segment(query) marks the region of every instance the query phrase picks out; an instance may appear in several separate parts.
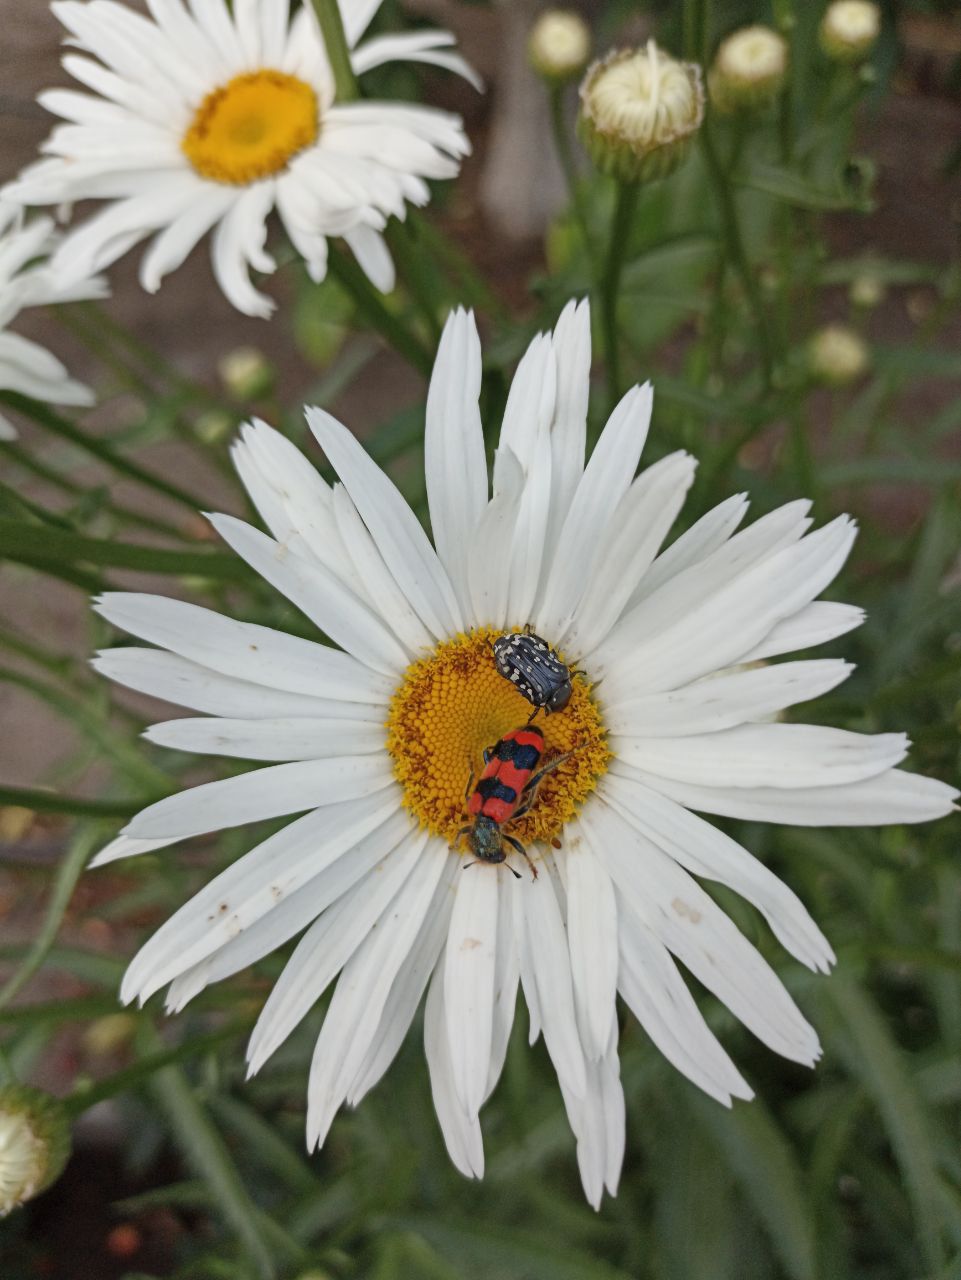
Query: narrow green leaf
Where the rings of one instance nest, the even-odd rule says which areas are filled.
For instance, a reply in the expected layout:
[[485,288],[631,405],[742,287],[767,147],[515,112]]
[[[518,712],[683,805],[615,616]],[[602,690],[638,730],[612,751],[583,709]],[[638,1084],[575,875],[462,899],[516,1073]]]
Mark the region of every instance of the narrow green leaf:
[[197,575],[229,581],[249,581],[252,573],[240,558],[215,552],[161,549],[124,543],[111,539],[97,539],[73,533],[68,533],[0,518],[0,558],[35,564],[48,562],[57,565],[89,564],[130,569],[142,572],[178,575]]
[[14,806],[42,813],[56,813],[97,818],[130,818],[143,807],[143,801],[115,800],[92,800],[82,797],[70,796],[46,790],[0,787],[0,806]]
[[218,1131],[199,1102],[184,1073],[177,1066],[167,1066],[154,1076],[152,1087],[187,1163],[201,1178],[228,1225],[238,1236],[263,1280],[274,1280],[277,1270],[269,1248],[260,1228],[257,1210],[248,1195],[242,1179]]
[[[55,940],[77,882],[91,855],[101,838],[100,829],[90,825],[77,833],[69,845],[57,871],[45,917],[30,950],[20,965],[0,990],[0,1010],[4,1009],[42,965]],[[4,802],[0,792],[0,803]]]
[[851,978],[837,974],[824,989],[823,998],[832,1005],[842,1020],[846,1035],[837,1041],[843,1053],[846,1042],[853,1046],[849,1067],[871,1096],[884,1122],[888,1136],[902,1172],[917,1224],[920,1244],[929,1268],[936,1270],[944,1264],[938,1209],[940,1190],[936,1153],[927,1126],[923,1105],[897,1046],[881,1014],[869,996]]
[[830,189],[821,187],[792,170],[769,164],[755,163],[751,168],[736,175],[734,181],[738,185],[759,191],[798,207],[819,210],[856,210],[869,213],[874,206],[868,193],[869,181],[862,176],[859,182],[845,185],[839,180],[836,186]]
[[693,1107],[700,1120],[709,1129],[730,1169],[767,1232],[773,1248],[791,1280],[814,1280],[817,1274],[815,1245],[816,1229],[806,1191],[804,1176],[791,1146],[759,1098],[746,1105],[735,1102],[731,1111],[725,1111],[706,1098],[691,1099]]

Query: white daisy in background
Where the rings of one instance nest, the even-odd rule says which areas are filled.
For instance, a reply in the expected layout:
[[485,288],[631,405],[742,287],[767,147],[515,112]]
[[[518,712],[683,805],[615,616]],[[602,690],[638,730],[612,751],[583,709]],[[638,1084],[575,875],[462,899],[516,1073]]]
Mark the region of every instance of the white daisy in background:
[[[195,787],[146,808],[95,861],[100,864],[250,821],[304,813],[221,873],[147,942],[128,969],[121,995],[128,1002],[167,988],[167,1008],[177,1011],[208,985],[240,971],[306,929],[258,1019],[247,1053],[251,1072],[259,1071],[339,975],[308,1077],[308,1145],[322,1144],[341,1104],[356,1105],[389,1068],[426,990],[425,1043],[435,1105],[452,1160],[468,1176],[484,1171],[479,1111],[498,1081],[521,984],[534,1040],[542,1032],[561,1086],[590,1203],[617,1187],[626,1130],[617,1052],[616,993],[678,1070],[725,1105],[752,1092],[701,1016],[677,964],[678,960],[773,1051],[808,1066],[819,1058],[818,1039],[770,967],[697,881],[721,881],[757,907],[785,947],[812,970],[828,970],[832,949],[795,895],[745,849],[691,811],[803,825],[919,822],[947,814],[957,793],[943,783],[896,769],[908,746],[902,734],[869,735],[768,719],[841,683],[851,667],[836,658],[750,665],[840,636],[863,620],[858,608],[815,600],[843,566],[856,532],[847,516],[811,533],[807,502],[790,503],[737,532],[748,504],[742,495],[720,504],[662,551],[694,473],[694,459],[676,452],[635,476],[651,413],[651,388],[633,388],[618,405],[585,466],[590,341],[587,303],[566,308],[554,333],[533,340],[512,385],[489,488],[480,416],[481,352],[473,317],[460,311],[447,322],[428,395],[425,450],[433,545],[397,490],[342,424],[313,408],[307,421],[341,482],[330,488],[292,443],[261,422],[245,428],[233,454],[242,480],[272,536],[224,514],[210,519],[225,541],[339,648],[152,595],[109,593],[96,606],[111,623],[159,648],[114,648],[97,655],[96,669],[125,685],[205,714],[155,725],[146,736],[167,747],[272,763],[267,768]],[[466,849],[454,850],[470,768],[501,735],[525,723],[532,707],[496,670],[489,641],[528,622],[582,671],[566,710],[538,720],[550,752],[575,752],[543,782],[530,812],[511,826],[541,874],[470,861]]]
[[[28,168],[3,194],[26,205],[56,205],[87,199],[107,201],[107,207],[69,233],[53,262],[56,270],[71,279],[103,269],[150,235],[154,238],[140,265],[143,288],[153,293],[207,232],[213,230],[212,261],[219,284],[232,304],[246,314],[269,317],[274,304],[251,284],[249,270],[271,273],[277,265],[265,249],[267,217],[274,208],[315,281],[327,274],[328,236],[343,236],[368,277],[383,292],[393,288],[394,268],[381,234],[390,216],[404,218],[407,204],[425,205],[430,195],[426,180],[455,177],[469,148],[459,116],[402,102],[338,102],[325,48],[309,2],[290,20],[289,0],[235,0],[231,12],[222,0],[147,0],[152,20],[112,0],[60,0],[51,6],[81,52],[67,54],[62,65],[93,94],[57,88],[40,95],[39,102],[63,119],[43,146],[48,157]],[[382,0],[355,0],[341,5],[356,74],[399,59],[437,64],[476,79],[466,63],[449,49],[454,36],[439,30],[382,36],[356,46]]]
[[[84,277],[68,283],[59,278],[45,260],[58,242],[52,220],[43,216],[25,225],[17,207],[0,202],[0,390],[14,391],[53,405],[66,406],[91,406],[96,400],[90,388],[72,378],[61,361],[37,343],[9,331],[9,326],[25,308],[64,302],[102,298],[108,293],[107,284],[102,278]],[[0,413],[0,440],[16,439],[16,429]]]

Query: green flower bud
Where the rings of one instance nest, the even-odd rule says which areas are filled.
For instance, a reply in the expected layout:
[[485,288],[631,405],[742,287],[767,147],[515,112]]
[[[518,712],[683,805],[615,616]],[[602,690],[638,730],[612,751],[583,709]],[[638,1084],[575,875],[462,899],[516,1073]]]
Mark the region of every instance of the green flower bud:
[[828,57],[840,62],[857,63],[867,57],[877,40],[880,30],[880,11],[877,5],[867,0],[835,0],[828,6],[819,28],[819,37],[822,48]]
[[217,365],[220,377],[226,389],[238,400],[247,401],[259,399],[271,391],[274,383],[274,371],[262,352],[252,347],[241,347],[225,355]]
[[38,1195],[57,1179],[65,1166],[70,1150],[70,1131],[65,1111],[61,1103],[51,1096],[27,1087],[11,1085],[0,1087],[0,1218]]
[[528,55],[531,66],[538,75],[551,83],[560,84],[576,78],[584,71],[591,54],[591,33],[586,23],[576,12],[568,10],[547,10],[539,16],[531,30],[528,45]]
[[704,119],[704,93],[700,67],[672,59],[651,40],[643,50],[616,51],[591,66],[580,88],[581,107],[577,130],[597,169],[626,182],[655,180],[672,172],[685,158],[692,138]]
[[826,385],[839,388],[851,385],[866,373],[871,362],[869,349],[864,341],[854,330],[839,324],[832,324],[821,329],[812,336],[808,345],[808,363],[811,374],[818,381]]
[[787,75],[789,53],[787,41],[774,30],[762,25],[754,25],[740,29],[721,42],[708,75],[708,88],[712,104],[721,111],[731,111],[741,108],[754,108],[768,103],[780,93]]

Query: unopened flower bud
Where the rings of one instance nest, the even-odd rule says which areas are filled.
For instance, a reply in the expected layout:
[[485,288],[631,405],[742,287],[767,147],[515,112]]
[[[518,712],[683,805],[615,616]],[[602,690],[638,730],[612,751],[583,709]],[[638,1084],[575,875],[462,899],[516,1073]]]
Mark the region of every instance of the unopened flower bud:
[[581,74],[587,65],[591,51],[591,37],[589,28],[579,14],[570,10],[547,10],[539,16],[531,30],[528,46],[529,61],[535,72],[551,83],[560,84],[575,78]]
[[62,1104],[52,1097],[33,1089],[13,1085],[0,1088],[0,1219],[36,1196],[54,1182],[62,1172],[70,1151],[69,1124]]
[[672,59],[650,40],[645,50],[613,52],[590,67],[580,89],[581,107],[577,131],[598,169],[625,182],[654,180],[672,172],[685,157],[692,138],[703,122],[704,96],[700,67]]
[[718,109],[724,111],[757,107],[772,101],[783,87],[788,67],[788,46],[786,40],[771,28],[761,25],[752,25],[738,30],[724,40],[719,47],[708,76],[708,87],[712,103]]
[[252,347],[242,347],[230,352],[219,361],[218,370],[222,381],[227,390],[237,399],[243,401],[255,400],[267,394],[272,388],[274,381],[274,371],[262,352]]
[[842,62],[859,62],[868,56],[878,37],[880,30],[880,11],[877,5],[867,0],[835,0],[828,6],[819,28],[820,43],[825,53],[832,59]]
[[866,373],[870,365],[870,352],[865,342],[854,330],[839,324],[831,324],[814,333],[808,344],[808,361],[811,374],[818,381],[831,387],[843,387],[851,385]]
[[872,309],[877,306],[883,301],[886,294],[886,286],[879,276],[870,272],[866,272],[857,276],[853,279],[849,288],[849,298],[853,306],[863,309]]

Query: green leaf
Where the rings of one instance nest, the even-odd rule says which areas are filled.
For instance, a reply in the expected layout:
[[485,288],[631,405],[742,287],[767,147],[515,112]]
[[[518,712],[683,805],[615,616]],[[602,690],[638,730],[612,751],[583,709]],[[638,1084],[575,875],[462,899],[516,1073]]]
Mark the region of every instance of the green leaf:
[[112,539],[98,539],[0,518],[0,558],[36,565],[49,564],[56,566],[83,564],[133,569],[141,572],[177,575],[196,575],[226,581],[250,581],[252,571],[237,557],[211,552],[160,549],[123,543]]
[[55,813],[98,818],[130,818],[144,806],[144,801],[114,800],[92,800],[82,797],[70,796],[46,790],[0,787],[0,806],[14,806],[42,813]]
[[709,1099],[699,1097],[692,1099],[693,1109],[710,1131],[731,1171],[768,1233],[772,1246],[792,1280],[816,1280],[815,1223],[807,1197],[804,1176],[791,1145],[759,1099],[747,1104],[735,1103],[730,1111],[723,1110]]
[[755,162],[750,169],[737,174],[734,180],[736,184],[773,196],[791,205],[816,210],[856,210],[862,212],[871,212],[875,204],[868,194],[871,175],[851,174],[859,180],[846,182],[840,178],[836,186],[830,189],[820,187],[795,171],[774,165]]
[[845,1035],[837,1041],[842,1053],[850,1043],[848,1066],[871,1096],[881,1117],[902,1173],[917,1225],[919,1242],[929,1268],[938,1269],[944,1262],[938,1206],[941,1194],[935,1148],[929,1133],[923,1105],[897,1046],[880,1012],[866,992],[851,979],[837,974],[825,987],[822,996],[835,1009],[843,1024]]
[[198,1175],[229,1226],[238,1236],[263,1280],[274,1280],[277,1270],[269,1248],[261,1231],[256,1208],[248,1195],[242,1179],[221,1136],[201,1105],[183,1072],[177,1066],[168,1066],[153,1076],[152,1087],[187,1163]]

